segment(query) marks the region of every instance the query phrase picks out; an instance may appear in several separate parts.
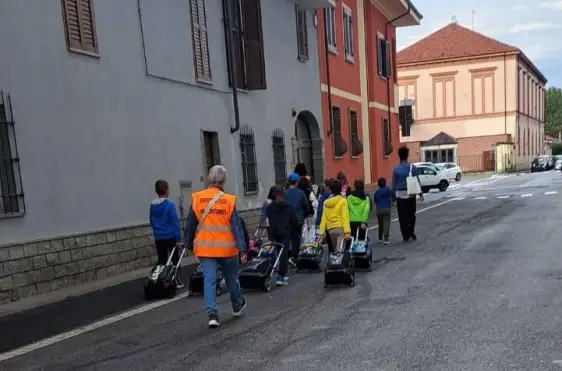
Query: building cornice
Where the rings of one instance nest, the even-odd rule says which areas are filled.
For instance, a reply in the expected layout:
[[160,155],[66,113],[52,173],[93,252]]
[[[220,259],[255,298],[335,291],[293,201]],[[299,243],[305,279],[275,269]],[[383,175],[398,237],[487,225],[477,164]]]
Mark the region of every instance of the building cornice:
[[[408,69],[425,68],[437,66],[448,65],[454,65],[484,62],[503,59],[504,53],[495,53],[484,55],[474,56],[458,58],[440,59],[429,60],[427,61],[397,64],[397,68],[402,69]],[[509,52],[505,54],[506,57],[516,57],[520,52]]]

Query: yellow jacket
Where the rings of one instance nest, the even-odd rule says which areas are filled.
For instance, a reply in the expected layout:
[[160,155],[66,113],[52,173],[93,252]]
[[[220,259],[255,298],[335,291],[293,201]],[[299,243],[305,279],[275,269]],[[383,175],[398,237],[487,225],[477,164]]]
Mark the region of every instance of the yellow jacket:
[[349,213],[347,199],[340,195],[336,195],[326,199],[323,205],[323,210],[319,230],[319,235],[324,235],[326,230],[329,230],[335,228],[343,228],[344,233],[349,234],[351,233],[350,226]]

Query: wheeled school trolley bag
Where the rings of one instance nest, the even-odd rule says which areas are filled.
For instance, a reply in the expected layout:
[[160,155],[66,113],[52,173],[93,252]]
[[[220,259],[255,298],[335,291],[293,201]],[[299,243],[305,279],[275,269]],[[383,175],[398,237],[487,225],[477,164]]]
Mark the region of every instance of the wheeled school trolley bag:
[[[343,240],[336,252],[330,254],[325,268],[324,287],[326,288],[331,285],[347,284],[350,286],[354,286],[355,282],[354,261],[350,251],[345,249],[347,241]],[[354,237],[351,242],[353,244]]]
[[359,229],[357,229],[356,236],[351,245],[351,255],[354,262],[354,269],[363,269],[371,271],[372,269],[372,263],[373,257],[372,250],[369,244],[368,237],[364,240],[359,240]]
[[167,262],[165,265],[156,265],[151,271],[144,283],[144,288],[145,298],[148,300],[166,298],[171,298],[175,296],[177,289],[177,276],[180,265],[187,248],[183,248],[180,254],[177,264],[172,264],[172,258],[175,254],[176,248],[174,247],[171,252]]
[[[204,278],[202,269],[200,264],[197,264],[196,270],[191,276],[189,280],[188,287],[188,296],[192,296],[195,294],[203,294],[204,290]],[[224,276],[223,272],[222,267],[218,266],[216,274],[216,295],[219,296],[224,292],[225,284]]]
[[279,243],[267,243],[262,246],[257,257],[249,261],[249,263],[240,270],[239,277],[240,287],[243,289],[261,289],[266,292],[271,291],[272,287],[271,279],[278,267],[280,257],[285,247]]
[[324,255],[323,250],[324,250],[322,245],[317,243],[309,243],[301,245],[298,257],[296,261],[296,273],[303,270],[314,271],[320,271],[322,266],[323,257]]

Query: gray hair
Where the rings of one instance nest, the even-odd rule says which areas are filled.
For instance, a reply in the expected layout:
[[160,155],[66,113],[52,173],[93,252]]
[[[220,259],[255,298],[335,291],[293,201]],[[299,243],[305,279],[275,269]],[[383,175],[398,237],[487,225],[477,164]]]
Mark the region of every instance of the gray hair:
[[225,167],[221,165],[214,165],[209,171],[207,177],[207,185],[210,186],[214,186],[223,187],[226,181],[227,175],[227,171]]

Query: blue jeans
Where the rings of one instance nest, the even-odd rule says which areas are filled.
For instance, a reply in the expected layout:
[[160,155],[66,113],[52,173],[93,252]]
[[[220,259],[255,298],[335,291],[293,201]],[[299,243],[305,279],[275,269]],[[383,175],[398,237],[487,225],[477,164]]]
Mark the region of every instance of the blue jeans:
[[230,293],[233,311],[237,311],[242,307],[243,303],[238,276],[238,257],[234,257],[230,258],[199,258],[200,264],[202,269],[204,278],[204,294],[206,309],[208,315],[218,315],[218,306],[216,302],[217,266],[220,265],[223,271],[225,280]]

